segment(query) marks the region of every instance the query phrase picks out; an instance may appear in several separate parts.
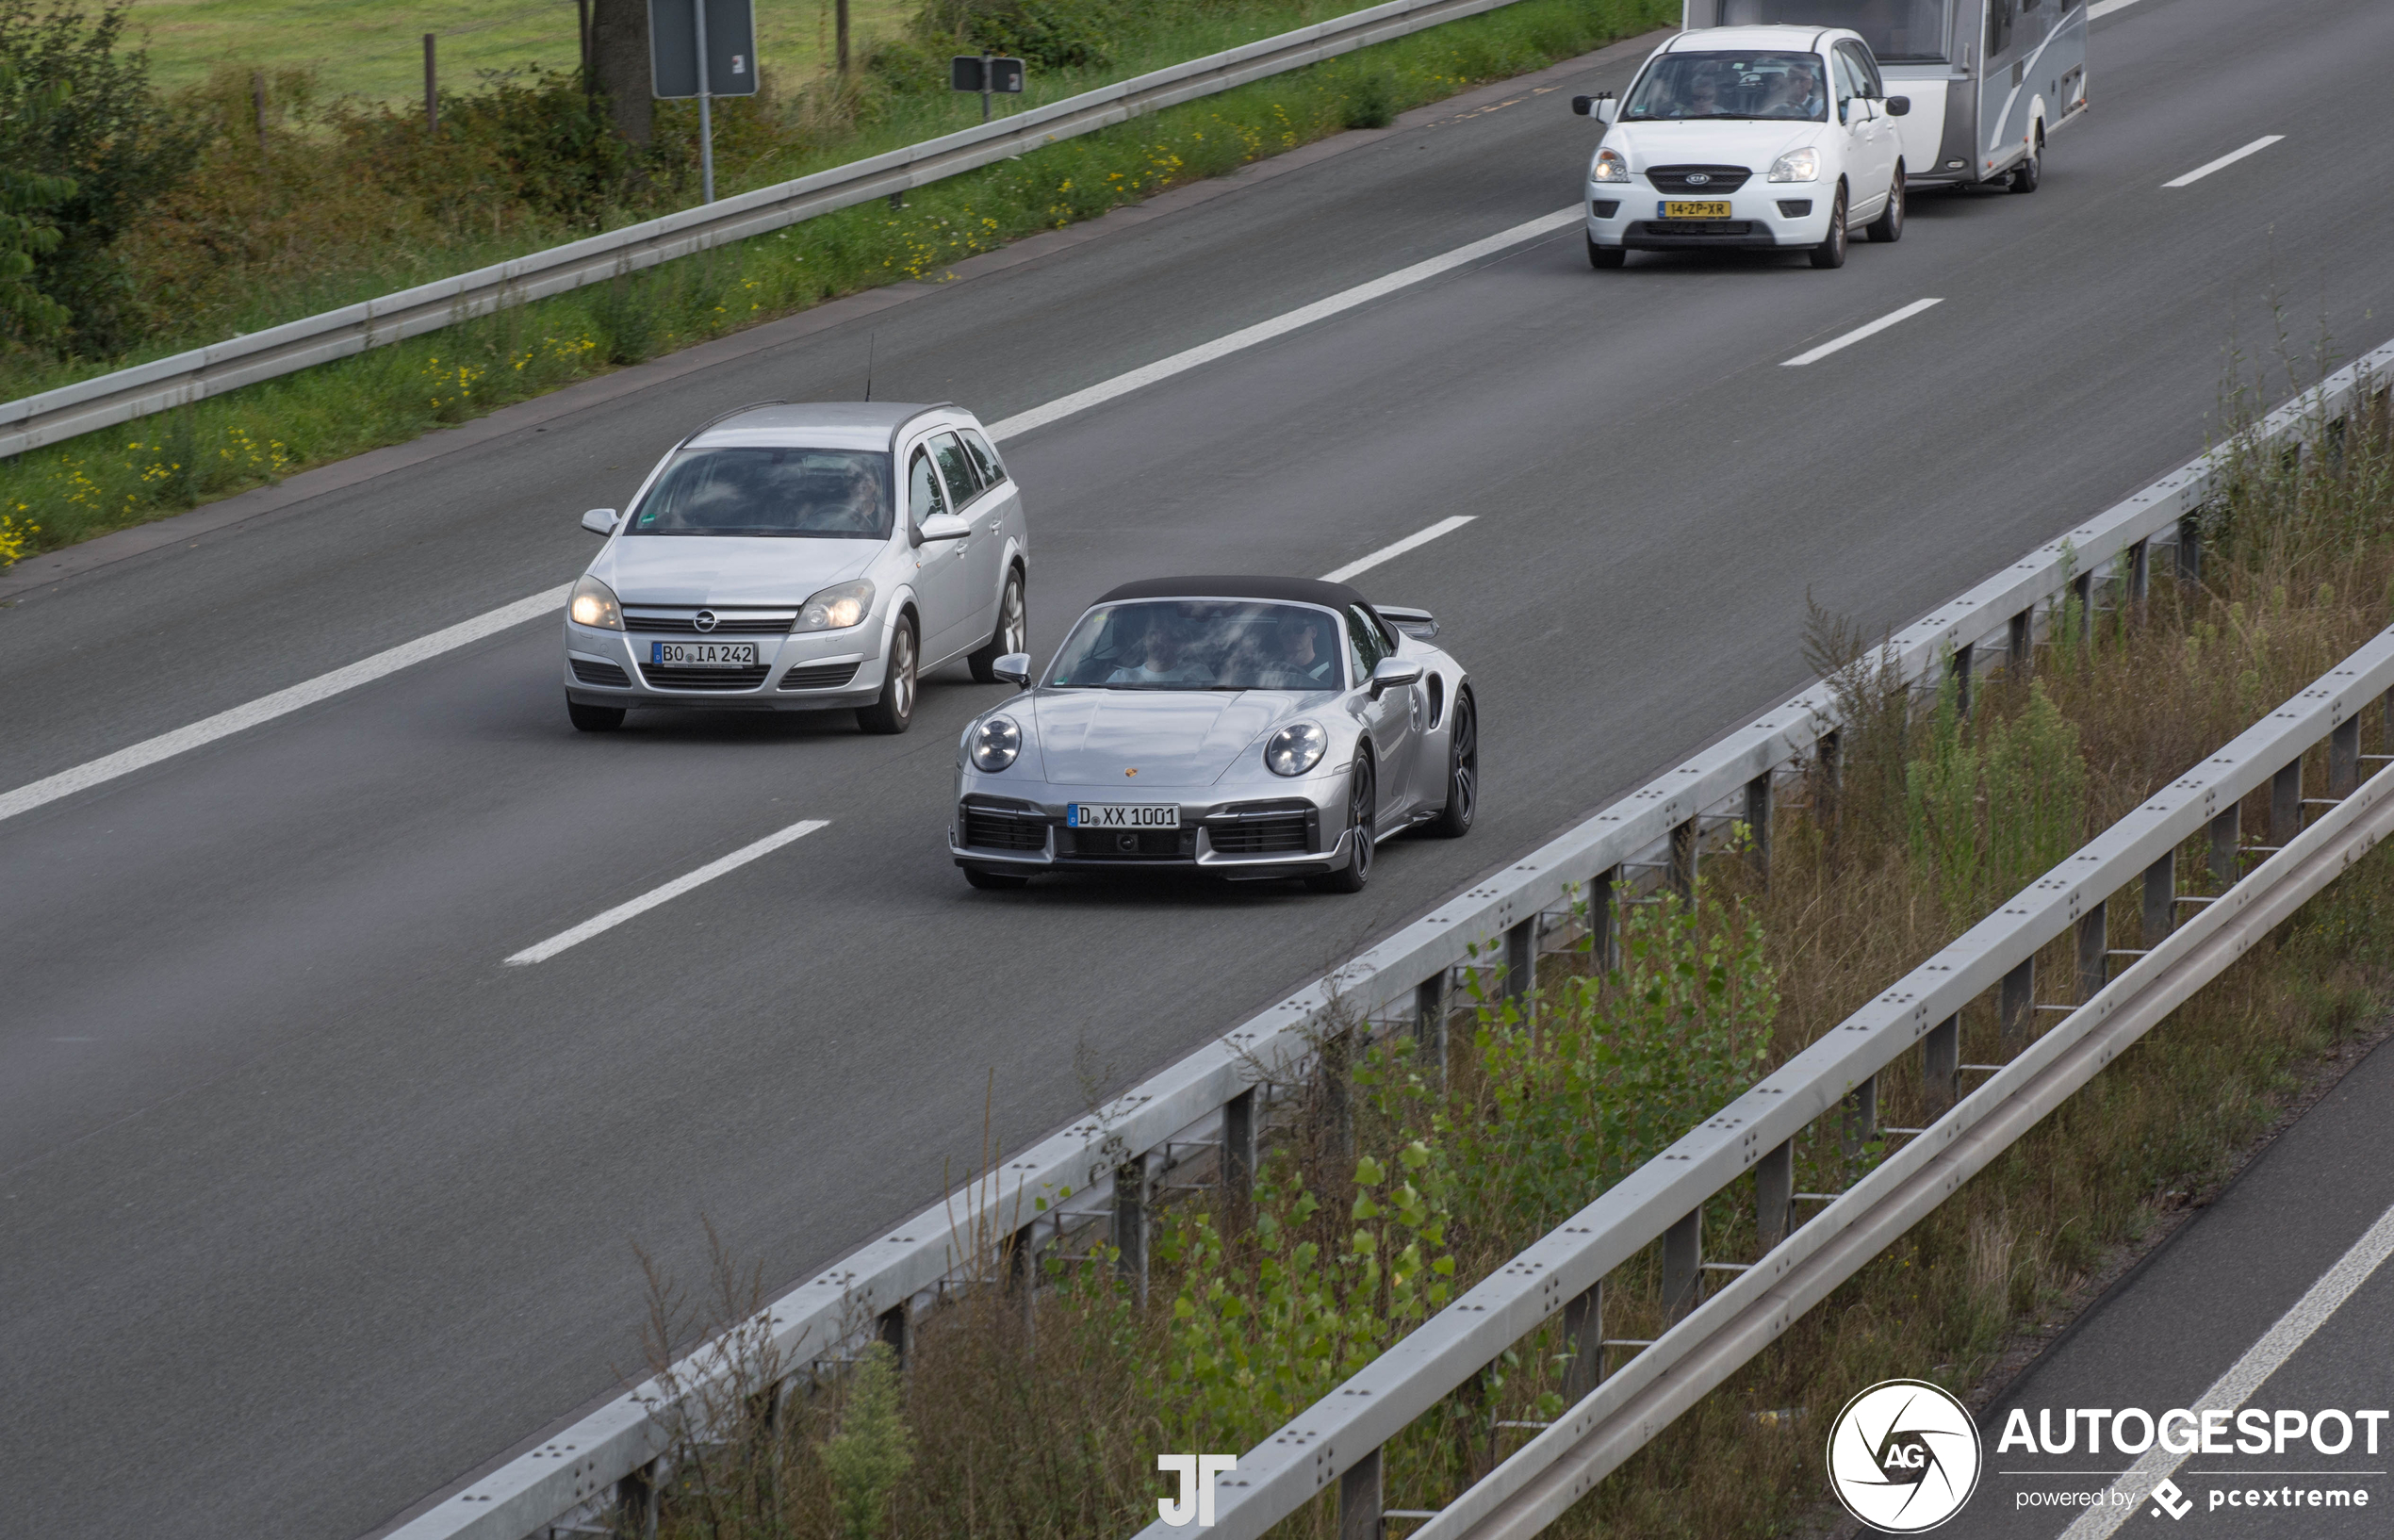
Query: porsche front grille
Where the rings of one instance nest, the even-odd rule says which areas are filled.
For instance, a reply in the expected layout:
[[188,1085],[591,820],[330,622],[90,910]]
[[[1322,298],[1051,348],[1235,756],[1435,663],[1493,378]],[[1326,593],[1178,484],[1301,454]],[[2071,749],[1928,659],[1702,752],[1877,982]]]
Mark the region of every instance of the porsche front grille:
[[1049,825],[1044,817],[1029,808],[969,801],[962,805],[963,844],[969,847],[1023,852],[1044,851]]

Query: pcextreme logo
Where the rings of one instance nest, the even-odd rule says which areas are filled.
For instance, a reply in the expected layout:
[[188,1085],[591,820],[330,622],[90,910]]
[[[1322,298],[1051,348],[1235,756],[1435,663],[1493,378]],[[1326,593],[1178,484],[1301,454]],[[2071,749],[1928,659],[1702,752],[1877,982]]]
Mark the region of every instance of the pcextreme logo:
[[1840,1413],[1830,1431],[1827,1457],[1831,1485],[1845,1510],[1871,1528],[1887,1533],[1914,1534],[1937,1528],[1964,1507],[1978,1483],[1983,1452],[1975,1422],[1965,1406],[1941,1387],[1920,1380],[1883,1381],[1858,1394]]

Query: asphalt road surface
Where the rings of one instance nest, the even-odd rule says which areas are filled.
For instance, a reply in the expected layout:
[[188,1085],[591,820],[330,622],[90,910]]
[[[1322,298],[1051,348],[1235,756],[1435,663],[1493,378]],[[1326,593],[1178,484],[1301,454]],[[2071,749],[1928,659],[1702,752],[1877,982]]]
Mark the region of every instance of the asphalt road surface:
[[[1368,574],[1367,593],[1435,610],[1484,703],[1484,811],[1468,840],[1392,844],[1360,897],[1072,878],[1005,895],[966,890],[942,841],[956,733],[992,689],[932,680],[909,737],[863,738],[842,719],[650,717],[601,739],[567,728],[555,621],[531,623],[0,825],[0,1446],[10,1450],[7,1534],[350,1536],[388,1522],[602,1395],[639,1364],[637,1242],[685,1283],[704,1276],[703,1216],[772,1285],[819,1268],[965,1172],[990,1141],[1018,1148],[1304,981],[1798,686],[1805,597],[1874,624],[1900,624],[2202,449],[2231,375],[2327,336],[2347,354],[2385,340],[2394,212],[2369,171],[2394,153],[2383,89],[2394,8],[2356,0],[2144,0],[2094,26],[2092,114],[2055,137],[2040,193],[1919,197],[1905,239],[1817,273],[1799,257],[1656,257],[1593,274],[1569,229],[1008,442],[1034,523],[1033,641],[1042,650],[1108,584],[1180,568],[1321,573],[1460,511],[1477,521]],[[592,552],[579,512],[622,501],[655,456],[709,412],[754,399],[853,396],[870,338],[878,397],[961,401],[992,421],[1571,204],[1595,129],[1566,112],[1569,90],[1623,86],[1635,50],[1422,113],[1212,196],[1189,196],[908,298],[885,294],[611,378],[366,465],[322,495],[28,592],[0,614],[0,788],[19,786],[569,580]],[[828,827],[543,964],[502,969],[504,957],[802,818]],[[1927,297],[1943,303],[1815,364],[1782,360]],[[2181,189],[2161,185],[2266,133],[2283,141]]]

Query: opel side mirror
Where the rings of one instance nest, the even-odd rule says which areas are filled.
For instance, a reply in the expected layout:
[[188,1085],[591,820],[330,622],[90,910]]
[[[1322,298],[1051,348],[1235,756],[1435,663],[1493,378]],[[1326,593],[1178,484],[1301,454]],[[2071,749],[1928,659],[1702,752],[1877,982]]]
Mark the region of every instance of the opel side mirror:
[[582,527],[587,532],[603,536],[612,535],[618,516],[617,510],[610,508],[599,508],[586,511],[582,519]]
[[919,529],[920,543],[950,541],[966,538],[973,532],[971,523],[959,516],[949,514],[934,515],[924,520]]
[[1032,663],[1028,653],[1010,653],[998,657],[992,665],[992,674],[999,680],[1015,684],[1020,689],[1029,689]]
[[1373,669],[1369,682],[1369,697],[1376,701],[1388,690],[1417,683],[1424,675],[1423,666],[1418,661],[1390,657],[1382,660]]

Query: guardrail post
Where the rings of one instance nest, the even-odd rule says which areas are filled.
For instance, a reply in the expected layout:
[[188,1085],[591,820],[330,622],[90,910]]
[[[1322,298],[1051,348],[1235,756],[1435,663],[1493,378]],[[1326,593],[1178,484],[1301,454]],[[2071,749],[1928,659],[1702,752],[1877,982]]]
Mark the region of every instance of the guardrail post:
[[1666,1321],[1676,1321],[1697,1303],[1697,1287],[1701,1273],[1701,1210],[1700,1206],[1669,1227],[1664,1237],[1663,1301]]
[[661,1462],[652,1460],[621,1478],[616,1483],[615,1500],[617,1522],[637,1540],[656,1540],[660,1516]]
[[1697,872],[1697,820],[1691,818],[1671,827],[1669,838],[1667,875],[1670,886],[1684,900],[1692,897]]
[[1253,1186],[1258,1161],[1257,1090],[1252,1087],[1224,1102],[1222,1175],[1225,1194],[1243,1229],[1245,1214],[1252,1203]]
[[1414,1029],[1417,1060],[1430,1069],[1441,1089],[1446,1083],[1448,1065],[1448,1029],[1451,1000],[1451,972],[1443,968],[1434,976],[1418,984],[1415,991]]
[[2008,623],[2007,637],[2008,655],[2006,672],[2016,679],[2025,680],[2033,670],[2034,613],[2032,609],[2020,612],[2012,616]]
[[912,1333],[910,1302],[901,1301],[877,1317],[877,1334],[880,1341],[891,1348],[898,1368],[903,1371],[910,1360]]
[[1539,916],[1534,913],[1506,927],[1503,937],[1504,966],[1502,989],[1503,998],[1517,1001],[1523,1021],[1534,1024],[1535,1013],[1536,966]]
[[2281,848],[2291,843],[2301,830],[2303,782],[2302,758],[2298,757],[2274,774],[2271,783],[2270,809],[2270,844]]
[[2007,973],[2000,986],[1999,1002],[2002,1043],[2007,1058],[2027,1041],[2034,999],[2035,962],[2032,956]]
[[1774,802],[1772,773],[1767,770],[1748,781],[1745,789],[1745,822],[1748,838],[1747,858],[1766,889],[1769,881],[1771,821]]
[[2189,516],[2178,520],[2177,576],[2181,582],[2199,582],[2201,578],[2201,532],[2199,516]]
[[1116,1167],[1114,1174],[1113,1244],[1117,1252],[1116,1273],[1132,1281],[1136,1302],[1143,1310],[1148,1299],[1148,1229],[1152,1182],[1145,1156],[1140,1155]]
[[2173,849],[2152,863],[2143,874],[2141,917],[2143,946],[2148,949],[2157,946],[2173,929],[2175,887],[2174,874],[2175,853]]
[[1786,1238],[1792,1227],[1794,1198],[1794,1144],[1792,1139],[1784,1141],[1762,1156],[1755,1167],[1758,1240],[1762,1252],[1766,1253]]
[[1320,1071],[1324,1103],[1334,1152],[1343,1158],[1353,1155],[1354,1145],[1351,1064],[1353,1039],[1351,1031],[1342,1031],[1323,1040],[1320,1052]]
[[1923,1040],[1924,1085],[1931,1118],[1951,1106],[1957,1099],[1959,1067],[1959,1016],[1956,1014],[1945,1019],[1929,1031]]
[[2072,592],[2078,604],[2080,612],[2080,639],[2082,643],[2091,641],[2093,633],[2093,618],[2094,598],[2092,586],[2094,575],[2091,570],[2080,574],[2072,582]]
[[1036,1350],[1036,1300],[1039,1272],[1037,1224],[1035,1221],[1014,1232],[1008,1250],[1007,1286],[1017,1293],[1022,1315],[1025,1354]]
[[1376,1447],[1340,1475],[1337,1540],[1383,1540],[1383,1452]]
[[[1592,965],[1600,973],[1608,973],[1620,966],[1619,941],[1615,909],[1620,869],[1616,866],[1597,875],[1589,883],[1587,899]],[[2389,719],[2394,719],[2394,712],[2389,712]]]
[[1564,1375],[1563,1399],[1567,1407],[1583,1398],[1603,1380],[1602,1317],[1602,1280],[1566,1302],[1563,1314],[1564,1352],[1567,1360]]
[[1959,715],[1965,719],[1970,716],[1972,701],[1973,665],[1975,647],[1974,644],[1964,644],[1954,651],[1951,657],[1951,667],[1957,689],[1957,704]]
[[1841,1149],[1847,1157],[1857,1156],[1876,1134],[1877,1126],[1877,1076],[1865,1078],[1845,1094],[1841,1123]]
[[2150,538],[2135,542],[2130,551],[2129,590],[2128,598],[2134,616],[2140,621],[2149,592],[2150,575]]
[[1817,767],[1819,794],[1815,796],[1814,818],[1825,829],[1833,827],[1836,817],[1836,805],[1841,771],[1839,732],[1833,729],[1821,734],[1816,744]]
[[2382,699],[2384,703],[2381,738],[2381,749],[2394,754],[2394,689],[2389,689]]
[[2357,713],[2331,730],[2329,744],[2329,796],[2340,798],[2349,795],[2359,785],[2360,745],[2360,723]]
[[2210,842],[2209,867],[2212,877],[2223,890],[2239,880],[2240,806],[2232,804],[2227,810],[2214,816],[2210,823]]
[[2076,921],[2076,999],[2081,1005],[2094,996],[2107,984],[2107,904],[2099,902]]

